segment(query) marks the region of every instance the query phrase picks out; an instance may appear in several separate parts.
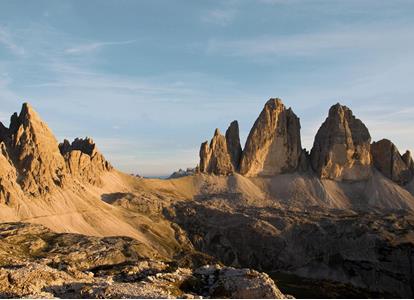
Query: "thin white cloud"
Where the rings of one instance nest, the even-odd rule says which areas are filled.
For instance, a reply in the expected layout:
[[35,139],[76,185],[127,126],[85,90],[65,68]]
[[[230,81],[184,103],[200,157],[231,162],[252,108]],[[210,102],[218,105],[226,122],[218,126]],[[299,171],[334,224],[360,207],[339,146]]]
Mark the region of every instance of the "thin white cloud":
[[294,0],[258,0],[259,3],[275,5],[276,4],[292,4],[298,2]]
[[202,21],[206,23],[218,25],[222,26],[226,26],[230,24],[235,20],[236,14],[236,10],[234,9],[214,9],[207,11],[201,18]]
[[6,47],[9,51],[16,55],[21,56],[25,55],[25,49],[17,44],[14,40],[13,36],[11,35],[9,31],[4,28],[0,27],[0,44],[1,44]]
[[401,27],[393,28],[384,28],[384,30],[380,30],[376,27],[372,28],[346,28],[323,32],[317,32],[293,35],[285,35],[273,36],[271,35],[228,40],[222,39],[209,39],[206,50],[208,54],[220,54],[232,56],[256,57],[265,56],[303,56],[320,55],[328,51],[352,51],[362,49],[372,49],[376,51],[384,51],[397,49],[401,49],[401,45],[413,46],[413,44],[409,39],[414,30],[413,28],[409,28],[401,29]]
[[104,47],[111,46],[124,45],[131,44],[135,42],[135,40],[125,40],[127,41],[109,42],[93,42],[79,45],[65,49],[65,53],[70,54],[76,55],[81,54],[93,52],[97,51],[103,48]]

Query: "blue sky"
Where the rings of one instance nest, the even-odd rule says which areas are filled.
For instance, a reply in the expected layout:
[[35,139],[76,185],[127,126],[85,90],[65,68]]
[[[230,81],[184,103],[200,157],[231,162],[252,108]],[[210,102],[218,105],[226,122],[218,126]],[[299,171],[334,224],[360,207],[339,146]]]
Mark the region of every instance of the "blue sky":
[[242,142],[269,97],[280,97],[301,118],[303,145],[309,149],[313,142],[313,138],[332,104],[340,102],[351,107],[356,115],[366,123],[374,140],[386,137],[394,141],[401,150],[414,149],[414,1],[348,0],[280,0],[174,1],[170,0],[40,1],[0,0],[0,118],[7,126],[10,113],[19,110],[22,102],[30,102],[50,126],[58,139],[91,136],[108,159],[121,170],[151,176],[168,174],[177,169],[197,165],[200,142],[211,138],[216,126],[223,131],[234,118],[240,122]]

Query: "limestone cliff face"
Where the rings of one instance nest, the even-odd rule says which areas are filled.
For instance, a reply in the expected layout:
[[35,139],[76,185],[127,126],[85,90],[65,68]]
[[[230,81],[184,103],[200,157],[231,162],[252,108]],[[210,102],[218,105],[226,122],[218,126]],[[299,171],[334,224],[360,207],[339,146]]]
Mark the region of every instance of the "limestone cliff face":
[[17,180],[24,192],[34,196],[42,195],[64,185],[66,176],[66,169],[65,162],[59,151],[58,144],[51,131],[29,104],[25,103],[19,115],[15,114],[12,116],[10,126],[6,140],[9,155],[17,170],[18,176]]
[[64,157],[66,162],[67,168],[72,176],[84,182],[87,182],[96,185],[100,185],[101,181],[100,179],[103,172],[112,170],[112,166],[106,160],[103,155],[99,152],[95,143],[90,138],[82,139],[77,138],[71,143],[67,140],[60,144],[59,147],[61,153]]
[[239,130],[239,126],[237,121],[233,121],[230,125],[225,134],[227,149],[230,156],[233,167],[234,170],[237,171],[239,167],[240,161],[242,154],[242,148],[240,143]]
[[312,167],[319,177],[324,179],[341,180],[365,180],[371,177],[372,171],[371,165],[372,165],[370,150],[371,137],[369,132],[365,125],[360,120],[356,118],[348,107],[337,104],[331,107],[328,117],[319,130],[316,136],[311,154],[311,161]]
[[200,157],[199,172],[218,175],[228,175],[238,171],[242,152],[239,135],[239,127],[237,121],[233,121],[227,130],[224,137],[217,128],[210,143],[205,142],[201,145],[200,152]]
[[22,197],[22,192],[17,182],[17,174],[16,170],[13,165],[7,152],[6,146],[4,142],[0,142],[0,204],[10,204],[17,197]]
[[244,149],[240,166],[240,173],[246,176],[273,176],[283,173],[297,171],[302,153],[300,131],[300,122],[298,117],[294,114],[292,110],[285,107],[280,99],[269,99],[250,132]]
[[371,147],[372,155],[375,167],[384,175],[392,180],[397,183],[402,185],[408,183],[413,177],[413,161],[410,152],[405,153],[402,157],[396,146],[389,140],[384,139],[377,142],[374,142]]
[[99,184],[101,174],[105,171],[110,171],[112,167],[99,152],[91,139],[77,139],[71,144],[67,141],[59,147],[58,143],[50,129],[29,104],[25,103],[22,107],[20,114],[16,113],[12,115],[9,129],[0,123],[0,203],[10,204],[16,198],[44,196],[60,188],[69,188],[73,186],[75,179],[83,183]]

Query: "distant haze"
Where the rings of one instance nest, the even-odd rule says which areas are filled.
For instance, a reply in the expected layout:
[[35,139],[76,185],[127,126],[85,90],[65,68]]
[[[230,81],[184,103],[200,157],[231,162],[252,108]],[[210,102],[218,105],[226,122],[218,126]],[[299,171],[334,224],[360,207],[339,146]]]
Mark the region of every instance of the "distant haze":
[[10,114],[19,110],[24,101],[30,102],[59,139],[90,136],[113,165],[123,171],[148,176],[167,175],[180,168],[194,167],[197,163],[200,143],[210,138],[217,126],[224,132],[231,120],[239,120],[243,144],[254,121],[269,98],[278,96],[301,118],[303,146],[310,149],[317,130],[326,117],[329,107],[338,102],[349,106],[368,127],[374,141],[384,137],[393,140],[401,151],[414,150],[414,16],[414,1],[349,0],[345,1],[281,0],[177,1],[144,0],[32,1],[0,1],[0,120],[8,127]]

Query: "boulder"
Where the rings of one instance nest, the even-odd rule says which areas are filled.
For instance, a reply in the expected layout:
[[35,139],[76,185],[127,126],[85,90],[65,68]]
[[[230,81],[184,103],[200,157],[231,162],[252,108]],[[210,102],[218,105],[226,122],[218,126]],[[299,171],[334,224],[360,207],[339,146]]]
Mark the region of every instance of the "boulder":
[[407,183],[413,178],[412,168],[412,159],[410,153],[406,153],[404,158],[403,158],[395,145],[388,139],[384,139],[379,141],[372,144],[371,149],[373,159],[375,167],[384,175],[395,182],[399,184],[403,185]]
[[302,153],[300,130],[300,121],[291,108],[287,109],[280,99],[270,99],[265,105],[263,110],[254,124],[249,134],[243,153],[240,166],[240,173],[246,176],[272,176],[284,173],[297,171]]
[[258,272],[250,269],[237,269],[229,267],[222,267],[219,265],[206,265],[194,271],[194,275],[201,280],[201,284],[207,292],[206,295],[215,298],[246,299],[284,299],[286,298],[277,287],[272,279],[267,274]]
[[345,180],[356,181],[369,179],[372,175],[370,147],[371,138],[368,130],[361,120],[357,119],[349,108],[338,103],[330,108],[329,115],[317,133],[311,153],[311,164],[313,169],[320,178],[340,181]]

